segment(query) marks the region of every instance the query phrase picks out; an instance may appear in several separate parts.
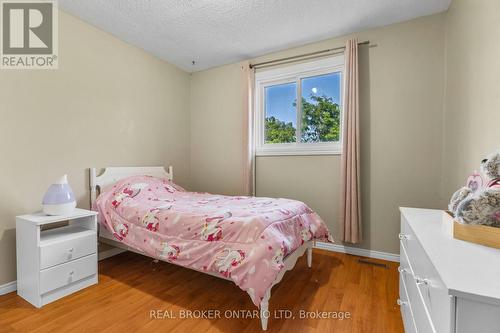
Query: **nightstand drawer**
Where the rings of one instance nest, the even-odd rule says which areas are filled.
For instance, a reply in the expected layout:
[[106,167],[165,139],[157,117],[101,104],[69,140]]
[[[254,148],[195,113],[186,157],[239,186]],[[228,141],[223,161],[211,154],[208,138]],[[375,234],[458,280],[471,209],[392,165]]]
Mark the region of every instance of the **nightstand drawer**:
[[53,267],[45,269],[40,272],[40,293],[43,294],[53,290],[67,285],[97,273],[97,255],[94,254]]
[[40,248],[40,269],[44,269],[86,256],[97,252],[97,240],[95,231],[73,226],[61,228],[48,231],[46,235],[43,235]]

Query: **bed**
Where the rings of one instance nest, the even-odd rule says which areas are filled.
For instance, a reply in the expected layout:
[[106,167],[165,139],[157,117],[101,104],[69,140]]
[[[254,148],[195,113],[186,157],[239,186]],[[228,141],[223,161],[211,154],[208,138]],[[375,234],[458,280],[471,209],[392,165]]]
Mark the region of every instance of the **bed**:
[[307,263],[311,268],[313,243],[316,239],[331,240],[328,230],[321,218],[303,203],[295,200],[239,196],[227,196],[187,191],[173,182],[173,167],[166,170],[162,167],[108,167],[98,176],[95,168],[90,169],[90,198],[92,207],[100,213],[99,237],[102,242],[160,260],[175,264],[231,281],[248,293],[255,305],[259,307],[262,329],[266,331],[269,314],[268,305],[272,287],[280,282],[285,272],[293,268],[298,258],[307,253]]

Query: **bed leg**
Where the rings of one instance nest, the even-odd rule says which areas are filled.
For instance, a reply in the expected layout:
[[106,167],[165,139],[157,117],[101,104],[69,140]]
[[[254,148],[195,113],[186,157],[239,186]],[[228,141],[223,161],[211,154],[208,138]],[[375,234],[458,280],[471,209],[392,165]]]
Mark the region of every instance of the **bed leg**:
[[309,268],[312,267],[312,243],[310,243],[307,248],[307,264]]
[[269,311],[268,310],[268,306],[270,295],[270,290],[267,290],[263,298],[260,303],[260,315],[262,330],[265,331],[267,330],[268,319],[270,315]]

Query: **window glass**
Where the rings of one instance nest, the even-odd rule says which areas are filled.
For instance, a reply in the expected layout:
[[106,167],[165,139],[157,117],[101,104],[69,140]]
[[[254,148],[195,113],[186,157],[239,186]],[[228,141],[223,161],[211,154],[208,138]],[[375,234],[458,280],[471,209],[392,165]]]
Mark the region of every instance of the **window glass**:
[[341,113],[340,108],[341,102],[340,98],[341,92],[341,72],[330,73],[330,74],[309,77],[301,79],[301,136],[300,141],[304,143],[325,142],[337,142],[340,138],[340,121]]
[[265,143],[287,143],[296,142],[296,130],[297,122],[296,105],[297,83],[294,82],[269,86],[264,88],[265,116]]

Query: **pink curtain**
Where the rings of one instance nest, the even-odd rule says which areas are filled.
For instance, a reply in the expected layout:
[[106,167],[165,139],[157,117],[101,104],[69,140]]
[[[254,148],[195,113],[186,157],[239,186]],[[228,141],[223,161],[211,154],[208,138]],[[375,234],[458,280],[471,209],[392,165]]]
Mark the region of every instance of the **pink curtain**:
[[342,229],[343,233],[342,238],[343,242],[356,243],[362,241],[361,214],[360,191],[360,159],[359,136],[359,91],[358,68],[358,42],[356,38],[347,40],[345,54],[345,83],[343,121],[342,150],[341,161],[341,215]]
[[250,63],[247,61],[241,64],[243,87],[243,110],[244,114],[243,137],[243,176],[244,192],[246,195],[253,196],[255,195],[255,164],[254,141],[253,123],[254,119],[253,102],[254,79],[255,75],[254,69],[250,68]]

